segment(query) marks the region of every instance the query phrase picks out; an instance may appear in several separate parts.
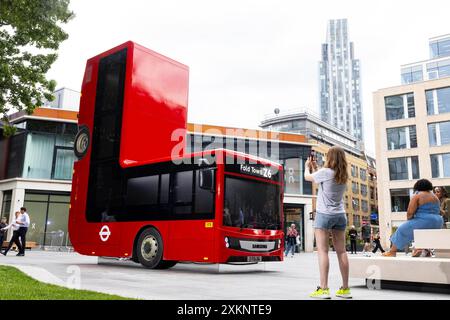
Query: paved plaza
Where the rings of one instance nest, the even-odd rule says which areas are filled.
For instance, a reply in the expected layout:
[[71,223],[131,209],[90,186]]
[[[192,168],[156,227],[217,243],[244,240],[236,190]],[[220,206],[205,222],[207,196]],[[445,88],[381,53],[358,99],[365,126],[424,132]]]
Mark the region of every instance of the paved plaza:
[[[98,262],[98,258],[79,255],[75,253],[37,251],[27,252],[26,257],[18,257],[12,252],[6,257],[0,255],[0,264],[14,266],[37,279],[49,283],[136,298],[147,299],[185,299],[189,300],[220,299],[297,300],[309,299],[308,295],[318,284],[317,253],[300,253],[293,258],[287,257],[284,262],[241,266],[227,265],[179,264],[170,270],[148,270],[132,262]],[[370,290],[365,287],[363,279],[349,279],[354,299],[370,300],[421,299],[431,300],[450,299],[450,295],[433,293],[412,292],[389,290]],[[330,287],[333,291],[340,286],[340,278],[336,255],[330,253]]]

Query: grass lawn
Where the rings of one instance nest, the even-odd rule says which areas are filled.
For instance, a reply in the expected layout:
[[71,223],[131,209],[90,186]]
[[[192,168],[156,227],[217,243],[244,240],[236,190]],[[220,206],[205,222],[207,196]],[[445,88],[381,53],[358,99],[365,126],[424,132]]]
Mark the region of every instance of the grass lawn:
[[5,266],[0,266],[0,300],[129,300],[126,298],[114,295],[110,295],[91,291],[70,289],[54,285],[42,283],[24,274],[24,273],[13,267]]

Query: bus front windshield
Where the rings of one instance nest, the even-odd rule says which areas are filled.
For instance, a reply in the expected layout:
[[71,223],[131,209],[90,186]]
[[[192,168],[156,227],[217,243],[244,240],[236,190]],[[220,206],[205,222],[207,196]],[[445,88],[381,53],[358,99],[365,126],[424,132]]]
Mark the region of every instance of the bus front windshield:
[[246,179],[227,176],[225,178],[225,190],[223,220],[223,225],[242,228],[259,229],[267,229],[276,230],[281,229],[280,190],[280,187],[275,184],[265,183],[250,179]]

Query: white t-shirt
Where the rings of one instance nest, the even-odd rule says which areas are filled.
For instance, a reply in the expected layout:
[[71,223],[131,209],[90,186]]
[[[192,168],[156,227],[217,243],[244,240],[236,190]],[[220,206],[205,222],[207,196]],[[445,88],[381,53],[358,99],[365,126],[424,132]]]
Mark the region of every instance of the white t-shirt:
[[319,185],[318,188],[316,211],[324,214],[328,214],[332,215],[345,213],[344,201],[343,200],[344,194],[346,190],[346,184],[337,184],[334,178],[335,174],[334,170],[327,168],[323,168],[312,174],[313,179],[315,183]]

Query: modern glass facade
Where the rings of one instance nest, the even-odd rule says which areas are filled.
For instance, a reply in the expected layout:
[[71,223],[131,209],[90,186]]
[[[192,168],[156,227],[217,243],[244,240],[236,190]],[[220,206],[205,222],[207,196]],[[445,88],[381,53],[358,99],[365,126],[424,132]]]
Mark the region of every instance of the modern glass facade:
[[360,62],[354,56],[354,47],[353,42],[349,42],[347,26],[347,19],[329,20],[327,31],[326,43],[322,44],[322,59],[319,63],[319,90],[320,98],[321,118],[325,121],[363,141],[363,127],[362,116],[361,93]]
[[444,56],[450,56],[450,36],[445,38],[437,40],[432,41],[431,40],[429,44],[430,52],[430,57],[433,58],[438,58]]
[[42,246],[63,246],[70,245],[67,232],[68,232],[68,224],[70,197],[70,194],[59,193],[53,194],[45,192],[27,191],[25,194],[25,199],[24,204],[30,216],[30,226],[27,235],[27,241],[32,241]]
[[446,57],[450,57],[450,35],[448,35],[443,37],[435,38],[429,41],[430,55],[430,60],[415,63],[407,65],[401,68],[401,80],[402,84],[406,84],[428,80],[438,79],[450,76],[450,59]]
[[6,165],[4,172],[0,172],[0,180],[14,178],[24,178],[54,180],[71,180],[75,156],[73,150],[73,143],[77,130],[77,124],[29,119],[25,121],[17,124],[19,133],[9,139],[1,138],[1,143],[8,145],[8,152],[0,154],[0,162],[4,162]]

